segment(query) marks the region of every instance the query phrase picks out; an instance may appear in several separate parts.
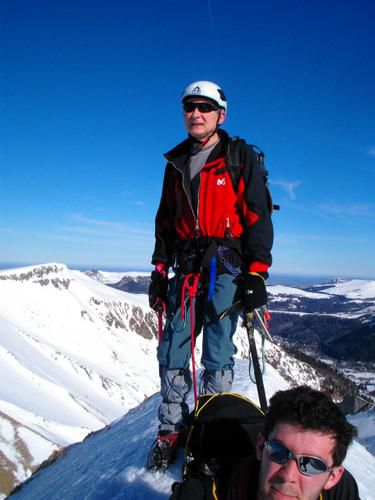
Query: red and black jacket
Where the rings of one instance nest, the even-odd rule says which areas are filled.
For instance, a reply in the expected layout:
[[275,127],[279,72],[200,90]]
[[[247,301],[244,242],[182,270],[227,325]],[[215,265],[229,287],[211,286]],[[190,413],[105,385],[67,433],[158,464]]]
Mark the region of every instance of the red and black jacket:
[[[225,232],[228,227],[234,239],[239,240],[244,267],[252,272],[266,272],[272,261],[271,254],[273,239],[273,230],[267,194],[262,172],[257,162],[257,158],[250,147],[242,147],[240,162],[241,171],[236,187],[233,182],[233,176],[227,164],[228,152],[230,138],[225,131],[219,130],[220,141],[215,147],[201,171],[197,196],[193,197],[189,169],[189,160],[192,143],[191,139],[185,140],[165,155],[168,162],[166,166],[161,199],[155,222],[156,243],[152,259],[153,264],[162,263],[168,268],[172,265],[177,246],[197,237],[211,238],[220,241],[225,238]],[[194,204],[193,199],[198,200]]]

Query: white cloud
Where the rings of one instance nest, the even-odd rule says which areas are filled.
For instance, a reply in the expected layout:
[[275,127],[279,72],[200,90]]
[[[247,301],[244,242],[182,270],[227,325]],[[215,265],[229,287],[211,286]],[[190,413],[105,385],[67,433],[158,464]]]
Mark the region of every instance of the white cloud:
[[375,207],[368,204],[362,204],[358,203],[346,204],[322,203],[318,205],[319,210],[325,214],[332,214],[353,216],[368,217],[375,217]]
[[375,157],[375,147],[371,147],[368,152],[370,156],[371,156]]
[[154,238],[154,229],[137,225],[133,225],[123,222],[92,218],[77,213],[69,215],[74,224],[69,225],[60,226],[59,230],[66,233],[77,234],[107,238],[122,239],[125,237],[140,240],[144,239],[149,240]]
[[291,200],[295,200],[296,199],[296,195],[295,191],[297,187],[299,187],[302,183],[302,181],[298,181],[290,182],[282,180],[270,180],[270,184],[278,186],[286,192]]

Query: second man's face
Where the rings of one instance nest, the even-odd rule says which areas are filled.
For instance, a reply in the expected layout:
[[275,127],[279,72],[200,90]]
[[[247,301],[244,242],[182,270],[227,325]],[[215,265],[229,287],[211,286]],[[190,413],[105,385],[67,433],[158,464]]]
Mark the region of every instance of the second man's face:
[[[292,459],[283,465],[272,460],[268,453],[264,444],[264,437],[260,435],[258,439],[257,450],[257,457],[261,462],[261,467],[259,479],[259,487],[257,499],[268,500],[314,500],[318,499],[321,491],[333,487],[339,480],[343,471],[343,467],[334,468],[333,471],[311,476],[303,475],[298,469],[296,461]],[[308,455],[320,458],[331,468],[333,464],[332,455],[335,442],[331,435],[309,430],[305,430],[296,425],[285,423],[278,423],[268,438],[277,441],[289,449],[293,454]]]

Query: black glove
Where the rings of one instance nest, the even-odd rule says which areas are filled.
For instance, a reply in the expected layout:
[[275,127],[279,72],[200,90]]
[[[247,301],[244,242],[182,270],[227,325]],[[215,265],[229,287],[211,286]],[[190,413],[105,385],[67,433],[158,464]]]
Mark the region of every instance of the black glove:
[[239,284],[239,291],[242,304],[245,313],[251,312],[255,309],[261,307],[267,303],[267,295],[265,283],[265,279],[259,274],[255,273],[249,273],[244,275],[242,280]]
[[162,312],[167,304],[168,278],[167,274],[163,274],[158,271],[153,271],[151,274],[151,281],[148,294],[149,296],[149,306],[157,312]]

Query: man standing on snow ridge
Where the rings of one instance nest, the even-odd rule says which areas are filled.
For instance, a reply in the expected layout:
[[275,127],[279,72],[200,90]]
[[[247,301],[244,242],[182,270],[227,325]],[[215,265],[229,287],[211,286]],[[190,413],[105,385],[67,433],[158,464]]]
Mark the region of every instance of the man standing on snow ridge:
[[[231,140],[227,133],[219,128],[226,118],[227,101],[223,90],[213,82],[199,81],[187,86],[182,94],[183,116],[188,138],[165,155],[167,162],[161,199],[155,222],[156,243],[152,259],[155,269],[152,273],[149,294],[150,305],[156,312],[167,311],[167,321],[157,350],[160,367],[162,401],[159,410],[160,425],[157,438],[150,453],[148,467],[153,470],[164,469],[173,460],[189,411],[186,399],[192,383],[189,367],[192,343],[203,327],[203,363],[202,393],[216,393],[230,391],[232,384],[235,347],[232,339],[237,326],[238,310],[219,321],[218,315],[234,303],[240,297],[244,311],[249,312],[266,304],[267,298],[265,283],[271,263],[271,251],[273,240],[270,204],[258,157],[252,148],[243,142],[239,150],[238,176],[236,180],[229,158]],[[168,281],[168,271],[171,266],[176,275]]]

